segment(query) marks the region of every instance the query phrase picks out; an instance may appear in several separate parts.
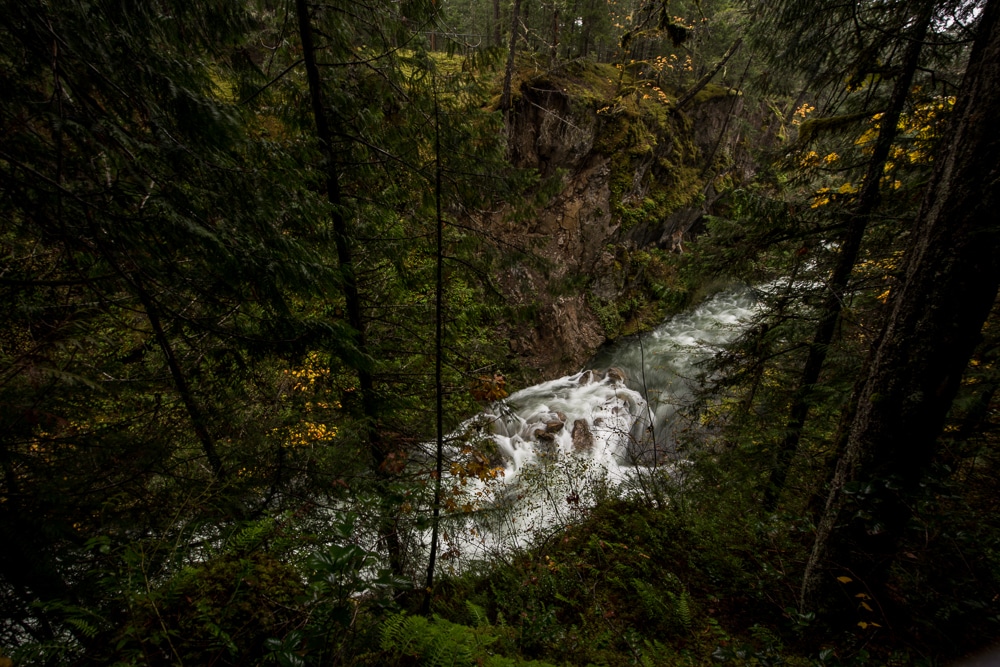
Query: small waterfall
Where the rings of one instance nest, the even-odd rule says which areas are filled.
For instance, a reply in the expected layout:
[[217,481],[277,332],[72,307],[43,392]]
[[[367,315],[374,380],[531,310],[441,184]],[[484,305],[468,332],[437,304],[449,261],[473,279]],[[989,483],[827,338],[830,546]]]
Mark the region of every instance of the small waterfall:
[[450,438],[451,474],[443,480],[448,508],[453,510],[443,522],[443,562],[455,568],[528,544],[566,525],[592,505],[596,495],[613,488],[619,493],[628,493],[629,485],[653,465],[670,467],[675,444],[676,415],[690,400],[698,382],[703,382],[700,364],[741,332],[756,310],[756,302],[749,289],[723,291],[691,311],[672,318],[651,332],[614,343],[596,355],[586,370],[520,390],[463,424]]

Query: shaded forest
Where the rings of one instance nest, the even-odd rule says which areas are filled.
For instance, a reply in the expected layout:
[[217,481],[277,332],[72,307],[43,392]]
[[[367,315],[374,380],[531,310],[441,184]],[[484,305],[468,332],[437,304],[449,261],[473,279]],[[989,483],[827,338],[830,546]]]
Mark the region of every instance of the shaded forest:
[[[998,410],[1000,223],[1000,0],[404,0],[399,2],[2,0],[0,49],[0,665],[926,665],[961,664],[1000,640],[1000,418]],[[665,363],[642,342],[661,323],[734,290],[752,296],[752,314],[698,366],[693,392],[664,427],[645,375]],[[518,391],[568,375],[634,398],[616,432],[615,475],[595,464],[599,423],[546,409],[516,435],[495,425],[517,411]],[[639,345],[643,368],[637,377],[587,361],[610,345]],[[558,496],[556,518],[521,524],[520,514],[534,496]],[[510,544],[482,536],[490,521],[518,533]],[[586,484],[567,492],[555,476],[577,469]],[[459,540],[490,545],[470,553]]]

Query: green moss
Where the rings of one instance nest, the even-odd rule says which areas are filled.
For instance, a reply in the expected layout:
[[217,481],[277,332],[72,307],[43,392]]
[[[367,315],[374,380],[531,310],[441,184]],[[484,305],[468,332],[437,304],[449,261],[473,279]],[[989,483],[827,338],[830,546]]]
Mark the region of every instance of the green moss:
[[803,121],[799,127],[799,134],[795,145],[803,146],[811,141],[821,133],[843,130],[871,117],[871,113],[856,113],[823,118],[814,118]]
[[588,294],[588,304],[596,316],[601,327],[605,337],[609,340],[614,340],[621,335],[625,321],[620,312],[617,302],[613,301],[607,301],[591,294]]
[[716,84],[710,83],[696,94],[693,101],[696,105],[717,99],[740,95],[741,93],[734,89]]
[[529,76],[525,73],[521,81],[526,81],[535,87],[544,87],[564,92],[570,101],[572,110],[577,113],[593,112],[606,106],[616,95],[618,73],[612,65],[583,61],[572,61],[559,67]]
[[[690,118],[673,112],[668,101],[676,97],[676,91],[659,89],[652,81],[637,79],[627,72],[619,84],[619,71],[612,66],[579,60],[547,71],[520,74],[531,87],[560,91],[566,96],[569,114],[593,125],[595,134],[592,152],[608,160],[611,215],[624,231],[646,224],[655,229],[673,212],[701,201],[705,186],[704,173]],[[689,302],[691,289],[677,277],[678,256],[656,250],[630,254],[621,247],[612,247],[624,284],[623,292],[612,303],[591,295],[589,302],[607,337],[615,338],[651,327]],[[711,84],[701,93],[702,100],[736,94],[728,88]],[[563,179],[552,179],[540,194],[544,202],[552,193],[551,188]]]
[[551,199],[561,192],[564,186],[564,182],[567,172],[565,168],[560,167],[556,169],[553,174],[539,183],[536,189],[535,196],[535,202],[537,206],[543,207],[549,203]]

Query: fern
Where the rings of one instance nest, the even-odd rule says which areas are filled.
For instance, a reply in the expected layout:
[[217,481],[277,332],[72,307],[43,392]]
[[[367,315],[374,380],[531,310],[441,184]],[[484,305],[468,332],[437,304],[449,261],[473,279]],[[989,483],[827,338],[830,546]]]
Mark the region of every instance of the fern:
[[470,601],[466,600],[465,605],[472,622],[472,627],[479,628],[489,626],[489,621],[484,609],[475,604]]
[[547,663],[514,659],[489,654],[488,647],[499,640],[483,609],[467,601],[466,608],[476,624],[476,628],[450,622],[435,615],[430,621],[425,617],[400,614],[393,615],[383,623],[381,634],[381,649],[397,658],[405,657],[416,660],[417,664],[433,667],[452,667],[480,665],[487,667],[550,667]]
[[440,631],[432,633],[432,640],[426,658],[426,664],[432,667],[455,667],[461,665],[475,665],[472,649],[469,643],[471,636],[470,630],[464,626],[447,624],[451,627],[442,626]]
[[665,645],[656,640],[644,640],[644,649],[640,658],[641,663],[646,667],[652,667],[657,664],[674,664],[675,660],[670,659],[675,657]]
[[641,604],[647,616],[653,619],[669,615],[670,611],[662,599],[650,585],[638,579],[632,579],[632,583],[638,595]]
[[669,589],[665,591],[669,604],[659,595],[654,587],[638,579],[632,579],[632,582],[644,611],[650,619],[668,619],[681,627],[684,631],[689,631],[693,625],[693,615],[690,595],[677,578],[671,574],[666,580],[671,583],[676,583],[681,592],[675,593]]
[[262,520],[250,523],[240,530],[233,533],[226,542],[226,549],[232,553],[243,554],[251,552],[264,545],[266,541],[274,531],[275,523],[272,518]]
[[416,657],[423,664],[433,667],[452,667],[456,665],[474,665],[473,651],[474,641],[473,632],[470,628],[452,623],[436,617],[431,621],[421,616],[409,616],[398,614],[389,618],[383,625],[381,646],[384,651],[398,655]]
[[67,624],[71,625],[77,629],[79,633],[89,639],[92,639],[98,635],[98,628],[84,619],[79,617],[70,617],[65,619]]
[[403,655],[420,656],[426,648],[428,643],[428,631],[430,623],[427,619],[421,616],[408,616],[404,614],[398,614],[387,619],[383,626],[381,646],[385,651]]
[[685,589],[679,595],[669,592],[667,594],[671,601],[674,614],[677,619],[685,630],[690,630],[693,624],[693,616],[690,604],[690,596]]

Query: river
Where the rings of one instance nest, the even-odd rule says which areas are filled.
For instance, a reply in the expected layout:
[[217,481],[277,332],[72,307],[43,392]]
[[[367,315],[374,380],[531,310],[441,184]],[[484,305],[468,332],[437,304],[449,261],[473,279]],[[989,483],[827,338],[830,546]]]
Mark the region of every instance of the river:
[[[443,480],[450,512],[442,523],[442,563],[449,569],[464,569],[478,561],[494,559],[539,541],[582,517],[603,495],[643,493],[656,475],[672,475],[683,463],[675,454],[682,409],[691,402],[695,390],[706,382],[704,362],[741,332],[757,310],[751,289],[722,291],[690,311],[671,318],[651,332],[621,340],[601,350],[581,372],[522,389],[466,423],[450,439],[451,474]],[[475,456],[486,465],[469,465],[471,452],[482,452]]]

